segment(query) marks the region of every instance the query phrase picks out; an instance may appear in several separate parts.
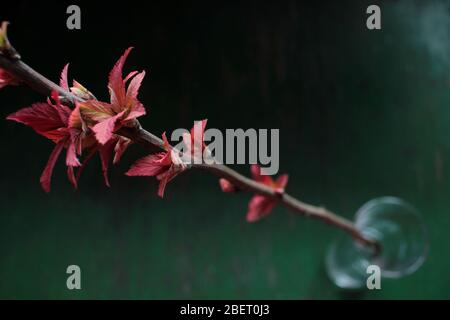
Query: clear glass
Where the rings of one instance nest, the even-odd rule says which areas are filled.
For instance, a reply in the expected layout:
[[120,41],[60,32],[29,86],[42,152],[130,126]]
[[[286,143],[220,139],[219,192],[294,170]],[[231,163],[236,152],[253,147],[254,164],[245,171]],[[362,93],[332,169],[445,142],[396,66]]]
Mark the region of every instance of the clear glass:
[[378,241],[381,245],[381,252],[378,256],[374,256],[371,250],[357,243],[347,234],[343,234],[331,244],[326,257],[326,267],[329,277],[338,287],[346,289],[358,289],[365,288],[368,276],[367,269],[368,265],[377,265],[380,269],[382,278],[398,278],[414,273],[423,263],[428,253],[428,240],[426,228],[418,211],[408,203],[401,199],[393,197],[384,197],[370,200],[358,210],[355,217],[355,226],[369,237]]

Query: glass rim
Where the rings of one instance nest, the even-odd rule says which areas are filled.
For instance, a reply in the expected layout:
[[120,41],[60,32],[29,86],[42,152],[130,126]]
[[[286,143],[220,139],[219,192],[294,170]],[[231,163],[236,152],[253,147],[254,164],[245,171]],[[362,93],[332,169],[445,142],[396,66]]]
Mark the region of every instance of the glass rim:
[[398,278],[412,274],[420,268],[426,260],[429,253],[429,235],[421,214],[415,207],[408,202],[400,198],[393,196],[384,196],[376,198],[370,200],[361,206],[357,211],[354,218],[355,226],[364,234],[377,240],[373,233],[367,232],[361,224],[364,222],[365,215],[376,206],[388,204],[401,206],[405,208],[417,218],[421,232],[422,232],[424,240],[424,246],[422,254],[417,257],[409,266],[401,270],[382,270],[383,277],[388,278]]

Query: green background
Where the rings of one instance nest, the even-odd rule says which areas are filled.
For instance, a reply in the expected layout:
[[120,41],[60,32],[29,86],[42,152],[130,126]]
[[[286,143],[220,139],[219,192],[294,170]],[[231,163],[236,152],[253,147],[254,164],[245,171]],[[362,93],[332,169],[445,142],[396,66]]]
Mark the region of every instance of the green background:
[[[111,172],[111,189],[103,186],[98,159],[92,160],[82,177],[79,190],[74,192],[67,181],[62,159],[54,171],[53,190],[48,196],[39,187],[39,177],[52,148],[51,143],[25,127],[5,120],[0,122],[0,153],[0,298],[119,299],[249,298],[276,299],[385,299],[450,298],[450,265],[448,229],[450,222],[450,77],[450,1],[376,1],[382,9],[382,31],[369,31],[366,27],[366,7],[374,1],[356,1],[300,2],[232,4],[150,4],[128,1],[124,4],[81,2],[82,30],[70,31],[65,28],[67,3],[38,3],[22,1],[0,5],[0,18],[11,21],[10,37],[26,62],[55,81],[64,63],[71,61],[69,75],[88,87],[98,98],[108,99],[106,84],[108,72],[123,50],[130,45],[137,47],[128,60],[127,70],[145,68],[148,73],[139,96],[149,111],[141,123],[154,133],[191,127],[194,120],[209,118],[209,128],[280,128],[280,173],[290,173],[288,192],[308,202],[323,205],[349,218],[369,199],[386,195],[398,196],[412,203],[422,214],[430,232],[430,255],[419,272],[399,280],[383,280],[381,291],[348,292],[337,289],[325,275],[324,258],[328,245],[339,232],[317,221],[308,220],[279,207],[267,219],[251,225],[244,221],[249,194],[222,194],[214,177],[202,172],[187,172],[168,185],[165,199],[157,199],[155,179],[123,177],[124,170],[146,151],[134,145]],[[19,108],[44,98],[26,88],[6,88],[0,92],[1,119]],[[66,287],[66,267],[72,263],[82,267],[82,291],[69,291]],[[249,166],[234,166],[247,175]]]

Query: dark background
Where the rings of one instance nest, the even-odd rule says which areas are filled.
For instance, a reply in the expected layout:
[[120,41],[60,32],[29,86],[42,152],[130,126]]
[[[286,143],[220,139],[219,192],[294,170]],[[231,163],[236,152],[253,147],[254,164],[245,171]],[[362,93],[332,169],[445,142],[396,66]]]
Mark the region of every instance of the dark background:
[[[40,189],[39,178],[52,148],[51,143],[22,125],[1,120],[0,212],[0,298],[138,298],[263,298],[267,299],[392,298],[450,298],[449,217],[450,202],[450,82],[449,1],[356,1],[250,2],[243,4],[188,2],[161,3],[142,1],[108,2],[65,2],[9,1],[0,5],[0,20],[10,20],[10,38],[26,62],[55,81],[65,63],[70,62],[69,77],[77,79],[102,100],[108,99],[106,87],[108,72],[126,47],[135,46],[125,70],[144,69],[148,72],[139,96],[149,112],[140,122],[153,133],[191,127],[194,120],[209,118],[209,128],[280,128],[280,173],[290,173],[289,192],[307,202],[324,205],[350,219],[361,205],[374,197],[392,195],[404,198],[420,209],[430,230],[430,255],[420,271],[403,279],[382,281],[382,290],[350,294],[336,289],[325,274],[324,257],[328,244],[340,232],[277,207],[269,218],[253,225],[244,222],[249,194],[231,195],[222,194],[214,177],[202,172],[187,172],[169,184],[163,201],[156,196],[157,182],[150,178],[129,178],[122,175],[133,161],[146,153],[139,146],[132,146],[119,165],[111,170],[111,189],[104,187],[98,159],[93,159],[81,178],[79,191],[72,191],[67,180],[62,159],[54,171],[53,190],[48,196]],[[0,92],[0,117],[44,98],[24,87],[6,88]],[[382,7],[382,31],[369,31],[366,27],[366,6],[376,3]],[[72,32],[66,28],[66,6],[75,3],[82,7],[82,30]],[[67,291],[65,270],[70,263],[82,267],[82,291]],[[248,174],[248,166],[235,166],[240,171]]]

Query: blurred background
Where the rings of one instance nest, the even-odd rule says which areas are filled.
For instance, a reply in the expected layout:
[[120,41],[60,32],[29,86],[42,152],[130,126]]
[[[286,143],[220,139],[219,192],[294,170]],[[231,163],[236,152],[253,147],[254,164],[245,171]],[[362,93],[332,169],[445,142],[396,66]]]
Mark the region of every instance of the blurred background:
[[[366,8],[375,1],[301,2],[296,1],[237,4],[218,3],[94,2],[65,1],[41,3],[18,0],[0,4],[0,20],[10,20],[10,38],[27,63],[56,82],[64,63],[71,62],[69,75],[90,89],[100,99],[109,99],[106,86],[108,73],[125,48],[135,46],[125,70],[144,69],[148,72],[139,95],[149,114],[141,119],[143,126],[157,134],[177,128],[190,128],[194,120],[208,118],[210,128],[280,128],[280,173],[290,173],[288,192],[307,202],[324,206],[350,219],[359,207],[372,198],[389,195],[405,198],[421,212],[430,231],[430,250],[428,259],[417,273],[399,280],[383,280],[381,290],[348,293],[337,289],[325,275],[324,258],[328,245],[340,231],[277,207],[267,219],[251,225],[244,220],[250,194],[227,195],[220,191],[216,178],[203,172],[187,172],[169,184],[164,200],[156,196],[157,184],[154,178],[126,178],[122,175],[132,162],[147,153],[138,146],[132,146],[119,164],[110,171],[112,188],[104,187],[98,158],[93,159],[83,174],[78,191],[71,190],[61,158],[54,172],[52,193],[46,195],[39,186],[39,178],[52,149],[52,143],[34,133],[30,128],[4,120],[0,121],[0,148],[2,152],[0,171],[0,298],[119,299],[233,299],[383,299],[450,298],[450,266],[448,228],[450,224],[450,1],[376,1],[381,8],[383,30],[371,31],[366,28]],[[45,98],[24,87],[10,87],[0,91],[0,119],[18,109]],[[69,291],[66,287],[66,267],[72,263],[81,266],[82,290]],[[66,29],[67,5],[78,4],[81,9],[81,31]],[[248,175],[249,166],[234,166],[239,171]]]

